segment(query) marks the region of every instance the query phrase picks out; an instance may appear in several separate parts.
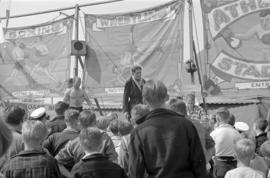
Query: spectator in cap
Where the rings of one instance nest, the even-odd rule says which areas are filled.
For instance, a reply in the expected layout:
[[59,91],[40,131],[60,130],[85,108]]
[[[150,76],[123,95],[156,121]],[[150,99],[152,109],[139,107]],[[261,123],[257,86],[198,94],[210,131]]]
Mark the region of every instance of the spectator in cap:
[[253,169],[249,166],[252,159],[254,155],[255,151],[255,145],[253,141],[249,139],[243,138],[235,142],[234,148],[237,156],[238,163],[237,161],[237,168],[231,170],[226,173],[225,178],[238,178],[242,177],[259,178],[263,178],[265,177],[264,173]]
[[70,109],[69,108],[66,112],[65,110],[65,122],[67,126],[68,127],[61,132],[55,133],[49,136],[44,142],[43,147],[47,149],[53,157],[57,155],[60,150],[65,146],[68,141],[72,140],[78,136],[81,128],[80,127],[78,119],[79,115],[79,111]]
[[144,84],[142,94],[144,101],[150,107],[150,112],[142,118],[143,122],[136,127],[131,133],[129,151],[129,174],[131,178],[143,177],[146,173],[147,176],[158,178],[187,177],[194,178],[206,178],[206,164],[202,146],[196,129],[193,124],[182,116],[168,109],[166,103],[168,99],[167,87],[161,81],[149,80]]
[[215,152],[214,165],[214,169],[213,171],[214,177],[224,177],[227,171],[236,168],[237,162],[236,158],[235,157],[234,142],[239,139],[241,138],[241,137],[240,133],[235,130],[233,126],[229,124],[231,115],[228,109],[224,107],[222,107],[217,110],[216,116],[217,124],[218,125],[210,134],[210,135],[213,139],[215,142]]
[[51,130],[50,134],[48,135],[52,135],[51,134],[63,131],[67,126],[66,126],[64,114],[65,112],[68,108],[69,107],[68,104],[65,103],[61,101],[57,102],[54,106],[55,110],[55,112],[57,115],[57,116],[50,120],[47,124],[47,125]]
[[56,160],[45,152],[42,148],[42,144],[48,133],[47,127],[44,123],[40,121],[28,120],[23,123],[22,130],[22,136],[25,147],[25,150],[16,155],[4,166],[3,171],[4,175],[8,178],[26,177],[31,178],[57,178],[61,177],[59,169]]
[[127,178],[127,177],[123,169],[118,165],[112,162],[103,154],[102,155],[103,138],[103,134],[101,130],[97,128],[91,127],[82,130],[79,137],[80,141],[80,144],[85,154],[85,156],[73,167],[72,171],[72,175],[77,178],[90,177],[109,178],[107,177],[120,178]]
[[44,122],[42,123],[47,123],[49,119],[49,115],[47,115],[46,110],[44,107],[41,107],[37,109],[31,112],[33,113],[30,114],[30,118],[28,119],[33,120],[38,120]]

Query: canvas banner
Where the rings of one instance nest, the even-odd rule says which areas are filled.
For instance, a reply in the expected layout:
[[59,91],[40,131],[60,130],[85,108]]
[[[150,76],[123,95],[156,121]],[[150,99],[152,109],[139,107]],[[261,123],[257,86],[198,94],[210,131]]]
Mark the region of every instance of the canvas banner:
[[122,14],[88,15],[85,16],[86,37],[87,47],[86,65],[87,75],[86,86],[94,94],[106,93],[109,94],[119,94],[123,92],[123,87],[125,83],[131,76],[131,67],[137,64],[142,66],[142,77],[146,79],[157,79],[163,81],[168,87],[172,91],[179,80],[179,73],[178,66],[182,58],[182,34],[184,1],[173,1],[171,2],[154,8],[136,12]]
[[43,24],[32,26],[8,29],[4,33],[5,42],[0,44],[0,82],[2,87],[16,95],[21,96],[26,93],[32,93],[30,94],[39,93],[47,94],[54,93],[61,93],[64,89],[64,82],[69,75],[70,61],[70,49],[72,30],[72,18],[67,18],[61,20]]
[[202,0],[202,7],[206,26],[205,30],[208,44],[206,46],[208,50],[205,56],[205,64],[209,64],[204,68],[205,80],[205,88],[210,94],[215,95],[221,94],[225,91],[233,91],[242,92],[251,91],[250,95],[258,94],[258,92],[252,91],[260,89],[264,90],[270,86],[270,4],[270,0],[219,0],[215,1],[209,0]]

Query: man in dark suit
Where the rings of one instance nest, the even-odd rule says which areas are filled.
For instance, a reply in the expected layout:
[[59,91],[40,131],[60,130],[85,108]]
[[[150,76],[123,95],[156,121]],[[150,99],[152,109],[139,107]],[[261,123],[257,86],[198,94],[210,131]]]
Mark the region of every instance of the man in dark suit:
[[142,96],[142,89],[145,82],[145,81],[141,76],[142,71],[142,67],[138,65],[136,65],[131,68],[132,75],[131,77],[125,84],[123,99],[123,111],[125,115],[129,120],[130,118],[130,112],[133,106],[134,106],[137,104],[141,104],[143,103]]

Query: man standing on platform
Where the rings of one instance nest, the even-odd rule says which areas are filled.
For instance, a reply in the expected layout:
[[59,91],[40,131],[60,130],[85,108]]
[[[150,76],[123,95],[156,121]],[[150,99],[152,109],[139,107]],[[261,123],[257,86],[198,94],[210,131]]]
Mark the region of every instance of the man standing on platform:
[[137,104],[141,104],[143,103],[142,96],[142,89],[145,82],[145,81],[141,76],[142,71],[142,67],[138,65],[134,65],[131,70],[132,74],[131,78],[125,83],[123,99],[123,111],[125,115],[129,120],[130,118],[130,112],[133,106],[134,106]]
[[81,112],[83,109],[83,102],[86,101],[89,107],[93,106],[90,100],[85,91],[86,90],[80,89],[81,82],[81,78],[77,77],[74,78],[74,83],[72,88],[65,93],[63,101],[66,103],[69,103],[69,108],[77,110]]

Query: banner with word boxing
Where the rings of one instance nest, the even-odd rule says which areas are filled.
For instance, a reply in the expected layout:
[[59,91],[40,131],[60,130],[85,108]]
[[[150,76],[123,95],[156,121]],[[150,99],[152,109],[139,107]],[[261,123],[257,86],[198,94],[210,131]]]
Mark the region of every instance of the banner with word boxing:
[[86,86],[95,94],[99,94],[103,93],[112,94],[122,93],[124,84],[131,76],[131,67],[137,64],[142,66],[142,77],[146,79],[158,79],[163,81],[172,91],[179,80],[179,72],[178,67],[181,60],[182,62],[183,19],[184,1],[177,0],[157,7],[141,11],[122,14],[90,15],[85,15],[85,21],[87,49],[86,64],[87,75]]
[[207,41],[205,55],[205,64],[209,64],[204,68],[205,76],[205,83],[204,87],[207,92],[212,95],[224,94],[227,90],[229,93],[233,91],[240,93],[247,93],[247,95],[255,95],[259,92],[254,92],[254,88],[257,91],[266,91],[270,85],[270,0],[201,0],[205,23],[205,35]]
[[18,97],[30,92],[33,96],[36,93],[59,93],[63,92],[65,79],[69,77],[70,59],[70,51],[72,32],[72,18],[65,18],[65,19],[33,26],[6,29],[4,35],[4,39],[0,46],[0,79],[1,87],[9,91],[14,95]]

